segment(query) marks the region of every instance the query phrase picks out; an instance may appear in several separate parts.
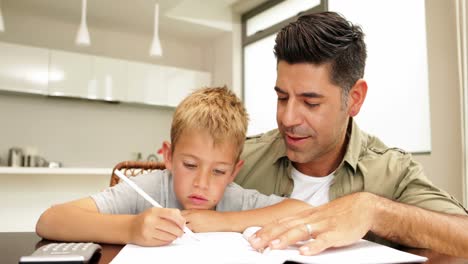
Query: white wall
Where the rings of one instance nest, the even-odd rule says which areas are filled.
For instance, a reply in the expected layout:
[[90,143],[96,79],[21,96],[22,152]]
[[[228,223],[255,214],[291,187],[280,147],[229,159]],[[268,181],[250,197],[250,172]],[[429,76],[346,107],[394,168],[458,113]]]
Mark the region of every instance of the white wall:
[[458,79],[457,59],[455,5],[454,1],[426,0],[426,15],[429,73],[430,103],[432,150],[430,154],[414,156],[423,164],[426,174],[436,185],[446,190],[462,202],[463,192],[461,122],[460,91]]
[[212,55],[213,55],[212,62],[213,62],[211,71],[214,77],[212,81],[214,86],[221,86],[226,85],[232,89],[232,51],[233,41],[231,33],[224,33],[215,40],[213,44]]
[[241,73],[242,69],[242,56],[241,33],[240,14],[233,12],[233,28],[232,32],[220,34],[216,39],[205,46],[210,48],[205,49],[205,61],[211,62],[211,67],[207,70],[212,73],[212,86],[219,86],[226,85],[230,88],[242,99],[242,77]]
[[60,161],[67,167],[112,167],[119,161],[132,159],[131,152],[142,152],[146,156],[157,151],[163,140],[169,140],[170,124],[173,110],[168,108],[159,108],[146,106],[122,104],[113,104],[82,100],[65,99],[50,97],[0,94],[0,119],[2,123],[0,144],[1,156],[5,163],[8,148],[12,146],[27,147],[34,147],[39,150],[39,154],[49,160]]

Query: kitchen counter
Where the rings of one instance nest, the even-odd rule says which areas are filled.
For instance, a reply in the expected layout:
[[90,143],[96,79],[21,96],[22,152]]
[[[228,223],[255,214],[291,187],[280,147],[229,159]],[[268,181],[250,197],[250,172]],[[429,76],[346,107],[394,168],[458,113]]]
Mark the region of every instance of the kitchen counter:
[[109,186],[112,168],[66,168],[22,167],[0,167],[0,208],[0,219],[2,219],[2,225],[0,225],[0,232],[33,232],[35,229],[35,224],[42,212],[54,204],[58,204],[82,198],[101,191]]
[[19,175],[101,175],[110,177],[113,168],[59,168],[37,167],[0,167],[0,174]]

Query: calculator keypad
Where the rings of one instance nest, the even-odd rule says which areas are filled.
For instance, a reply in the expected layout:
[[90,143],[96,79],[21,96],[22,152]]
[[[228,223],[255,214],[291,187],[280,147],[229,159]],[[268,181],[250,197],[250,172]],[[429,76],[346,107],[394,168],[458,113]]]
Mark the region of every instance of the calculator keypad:
[[95,252],[101,250],[101,246],[97,244],[93,243],[74,243],[70,242],[68,243],[52,243],[42,246],[35,251],[32,255],[28,256],[24,256],[20,258],[20,263],[88,263],[91,258]]

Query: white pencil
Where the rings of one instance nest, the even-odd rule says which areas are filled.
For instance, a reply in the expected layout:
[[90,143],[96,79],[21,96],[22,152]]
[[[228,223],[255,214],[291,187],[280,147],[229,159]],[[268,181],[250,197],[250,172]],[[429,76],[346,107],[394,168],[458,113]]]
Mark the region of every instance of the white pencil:
[[[115,174],[122,180],[128,184],[131,187],[147,201],[153,205],[153,206],[158,208],[162,208],[162,206],[151,197],[132,181],[121,172],[119,170],[115,170]],[[200,241],[199,240],[195,235],[185,224],[183,229],[185,233],[196,240]]]

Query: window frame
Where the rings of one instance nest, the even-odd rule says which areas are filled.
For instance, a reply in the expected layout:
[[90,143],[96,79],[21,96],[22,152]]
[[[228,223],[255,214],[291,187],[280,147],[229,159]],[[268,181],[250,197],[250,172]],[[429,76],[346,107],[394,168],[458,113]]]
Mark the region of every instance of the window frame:
[[328,0],[320,0],[320,4],[309,9],[300,12],[294,16],[281,21],[263,30],[257,31],[252,36],[247,36],[246,30],[247,24],[247,20],[282,2],[287,0],[269,0],[264,3],[257,6],[252,9],[241,15],[241,35],[242,47],[241,58],[242,70],[241,74],[242,82],[242,99],[245,103],[245,63],[244,59],[245,55],[245,47],[250,44],[261,40],[269,36],[278,32],[285,26],[294,21],[296,21],[299,16],[306,14],[314,13],[323,12],[328,10]]

